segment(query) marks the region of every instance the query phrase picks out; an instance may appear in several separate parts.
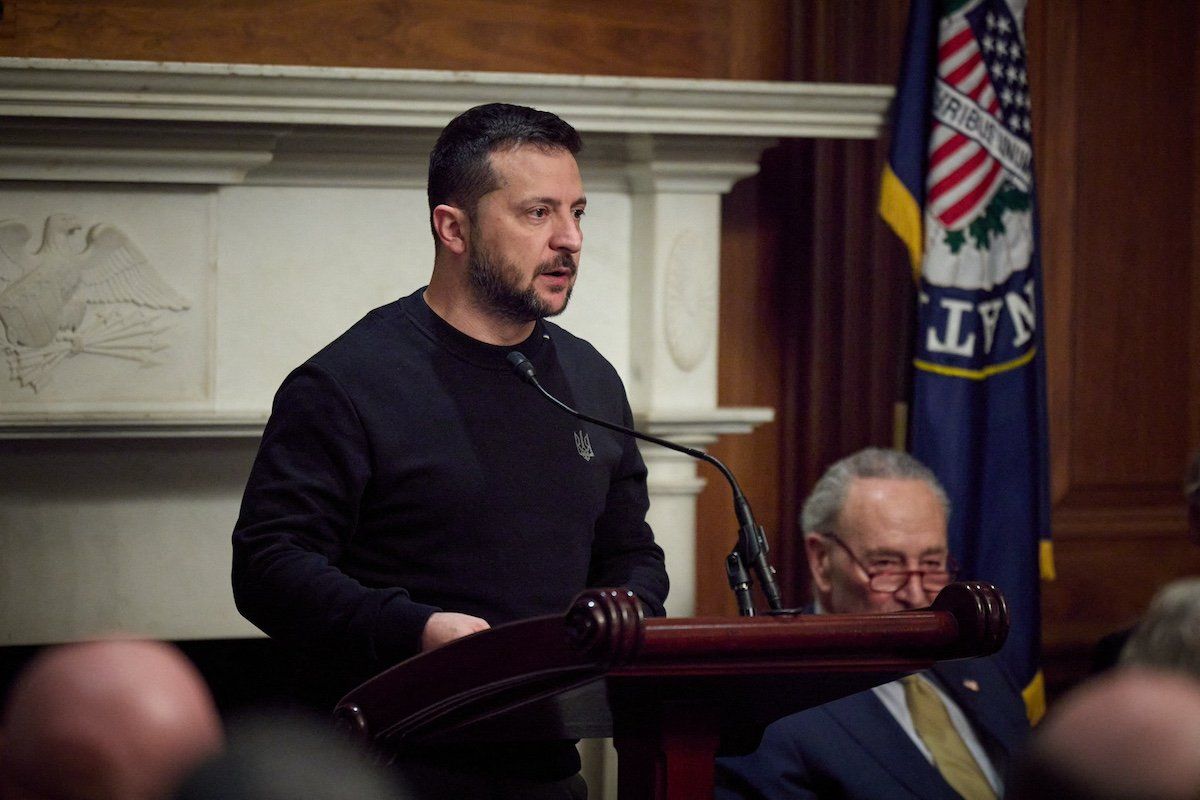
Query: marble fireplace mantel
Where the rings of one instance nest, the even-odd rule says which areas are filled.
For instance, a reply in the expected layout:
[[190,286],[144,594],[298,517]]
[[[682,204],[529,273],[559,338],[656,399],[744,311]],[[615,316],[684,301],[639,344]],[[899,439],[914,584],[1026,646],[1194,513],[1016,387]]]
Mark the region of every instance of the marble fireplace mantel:
[[708,136],[834,138],[872,138],[878,135],[892,87],[868,85],[641,78],[520,73],[270,66],[189,63],[0,58],[0,99],[6,116],[40,118],[210,121],[221,124],[254,123],[305,126],[374,126],[390,129],[439,129],[464,107],[497,100],[553,109],[581,131]]
[[[656,79],[532,74],[30,59],[0,59],[0,182],[25,189],[87,183],[93,195],[100,186],[175,187],[177,196],[214,195],[218,207],[222,189],[262,187],[257,198],[271,204],[271,188],[381,189],[408,192],[423,190],[427,153],[438,130],[461,108],[500,99],[554,110],[582,131],[587,145],[580,161],[588,190],[617,194],[631,211],[618,232],[633,252],[620,253],[624,297],[602,297],[599,305],[611,307],[613,299],[630,308],[620,352],[601,346],[631,383],[631,399],[641,415],[662,417],[662,409],[715,409],[716,254],[719,241],[719,199],[738,179],[755,173],[760,152],[781,137],[877,137],[891,89],[877,86]],[[251,286],[237,296],[210,297],[207,308],[191,307],[184,314],[207,317],[207,383],[185,398],[119,399],[17,391],[0,398],[0,435],[94,435],[256,434],[268,401],[259,385],[245,392],[210,363],[233,354],[223,345],[221,309],[234,311]],[[218,212],[201,233],[216,254],[214,286],[229,266],[221,258],[223,223]],[[53,213],[20,215],[21,206],[4,202],[0,214],[23,222],[37,245],[37,228]],[[63,207],[86,223],[118,222]],[[136,240],[152,265],[157,263],[148,240]],[[414,277],[426,271],[429,258],[414,258]],[[341,220],[328,219],[327,236],[339,236]],[[113,189],[110,207],[120,212],[120,189]]]
[[[756,173],[761,152],[783,138],[875,138],[893,90],[880,86],[629,78],[559,75],[0,58],[0,294],[55,253],[75,267],[135,264],[136,281],[105,299],[77,294],[23,334],[10,311],[0,330],[0,438],[19,439],[33,471],[54,469],[38,461],[37,439],[256,437],[261,431],[274,390],[289,370],[370,309],[423,285],[433,260],[424,193],[427,154],[441,126],[466,107],[495,100],[554,110],[584,135],[580,164],[590,201],[580,282],[562,325],[593,342],[623,375],[640,428],[698,446],[771,420],[772,409],[720,408],[717,401],[717,316],[719,285],[721,198],[738,180]],[[654,446],[645,449],[653,499],[652,520],[669,554],[674,614],[691,610],[695,496],[702,484],[692,464]],[[166,622],[153,591],[112,614],[165,638],[210,637],[248,630],[223,595]],[[48,596],[40,609],[23,599],[0,643],[25,643],[80,636],[103,622]],[[33,501],[0,514],[8,530],[53,530],[64,549],[100,514],[83,497],[75,508],[58,491],[53,512]],[[38,554],[51,545],[20,539],[8,552],[40,567],[0,588],[0,606],[87,571],[86,564],[51,566]],[[228,534],[223,526],[200,536],[208,549]],[[106,578],[92,575],[82,595],[103,592]]]

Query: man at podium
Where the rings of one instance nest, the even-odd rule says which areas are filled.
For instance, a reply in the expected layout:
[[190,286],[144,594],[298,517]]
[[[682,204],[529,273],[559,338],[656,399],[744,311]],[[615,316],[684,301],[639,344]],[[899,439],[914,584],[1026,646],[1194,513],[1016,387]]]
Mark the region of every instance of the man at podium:
[[[591,586],[628,587],[651,614],[662,615],[667,588],[663,557],[647,524],[646,469],[633,440],[567,416],[519,379],[506,357],[515,350],[525,355],[545,388],[586,415],[631,425],[633,420],[622,383],[611,365],[589,344],[544,319],[564,311],[578,271],[586,200],[575,156],[582,144],[576,130],[553,114],[513,105],[491,104],[467,110],[444,128],[430,156],[428,195],[436,258],[428,286],[371,313],[289,375],[277,393],[233,536],[233,587],[240,612],[292,652],[301,696],[327,713],[356,684],[407,657],[500,623],[565,611],[576,592]],[[440,787],[438,796],[551,798],[579,796],[578,757],[571,741],[436,749],[410,760],[410,782]]]
[[[1003,795],[1002,777],[1007,761],[1028,730],[1023,702],[1015,684],[993,659],[941,662],[929,670],[780,719],[766,728],[759,750],[746,756],[717,760],[718,799],[827,797],[929,800],[937,798],[995,798]],[[939,591],[956,578],[956,567],[947,547],[948,498],[931,470],[901,451],[868,448],[833,464],[817,483],[803,507],[801,522],[812,580],[815,613],[886,613],[929,606]]]

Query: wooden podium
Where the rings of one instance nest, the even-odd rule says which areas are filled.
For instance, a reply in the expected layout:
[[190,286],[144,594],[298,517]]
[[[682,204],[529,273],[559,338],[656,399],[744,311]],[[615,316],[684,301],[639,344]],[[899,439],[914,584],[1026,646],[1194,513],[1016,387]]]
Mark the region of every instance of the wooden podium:
[[336,706],[335,720],[387,751],[412,743],[570,739],[613,736],[618,755],[619,796],[624,800],[663,798],[694,800],[712,796],[714,756],[753,750],[765,725],[779,717],[878,685],[942,660],[992,654],[1002,646],[1009,627],[1004,597],[989,583],[954,583],[942,590],[929,609],[877,615],[771,615],[751,617],[644,618],[640,602],[626,590],[589,590],[579,595],[565,615],[536,618],[496,627],[402,662],[354,689]]

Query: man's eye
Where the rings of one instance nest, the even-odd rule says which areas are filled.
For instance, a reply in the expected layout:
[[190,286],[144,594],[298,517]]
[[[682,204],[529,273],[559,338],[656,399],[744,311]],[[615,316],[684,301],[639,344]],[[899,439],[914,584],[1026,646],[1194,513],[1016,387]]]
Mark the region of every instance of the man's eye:
[[535,208],[530,211],[530,215],[537,219],[541,219],[547,217],[549,212],[546,208]]
[[581,208],[573,210],[574,219],[578,220],[582,218],[585,214],[585,209]]
[[872,570],[885,571],[897,571],[903,567],[899,562],[893,561],[876,561],[871,564]]

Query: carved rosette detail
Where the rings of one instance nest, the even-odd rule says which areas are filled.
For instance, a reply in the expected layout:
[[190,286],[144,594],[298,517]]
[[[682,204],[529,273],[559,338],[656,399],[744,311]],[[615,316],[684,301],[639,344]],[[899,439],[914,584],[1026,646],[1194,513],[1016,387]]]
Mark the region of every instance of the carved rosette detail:
[[704,244],[699,234],[694,229],[685,229],[675,238],[667,259],[665,275],[665,331],[667,346],[673,361],[683,371],[690,372],[701,364],[712,346],[713,332],[709,323],[715,307],[715,287],[701,275],[696,265],[704,258]]

